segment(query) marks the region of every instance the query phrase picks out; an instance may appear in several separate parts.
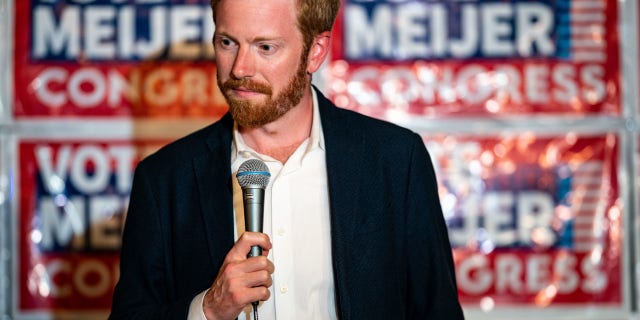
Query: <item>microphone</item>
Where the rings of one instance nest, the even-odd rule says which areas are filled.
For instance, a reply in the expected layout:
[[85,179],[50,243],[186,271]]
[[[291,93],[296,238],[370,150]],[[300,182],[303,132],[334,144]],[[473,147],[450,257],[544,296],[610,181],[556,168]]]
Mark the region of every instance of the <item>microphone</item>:
[[[269,170],[265,163],[257,159],[250,159],[241,164],[236,175],[238,181],[243,193],[243,201],[245,225],[245,231],[254,232],[263,232],[264,203],[264,195],[265,189],[269,182],[270,176]],[[262,255],[262,248],[258,246],[253,246],[249,252],[248,257],[258,256]]]
[[[238,181],[243,193],[243,201],[245,225],[245,231],[256,232],[263,232],[264,203],[264,191],[269,182],[270,174],[269,170],[265,163],[257,159],[250,159],[241,164],[236,175]],[[259,246],[252,246],[247,257],[253,257],[262,255],[262,248]],[[254,319],[258,320],[258,301],[254,301],[252,304],[254,315]]]

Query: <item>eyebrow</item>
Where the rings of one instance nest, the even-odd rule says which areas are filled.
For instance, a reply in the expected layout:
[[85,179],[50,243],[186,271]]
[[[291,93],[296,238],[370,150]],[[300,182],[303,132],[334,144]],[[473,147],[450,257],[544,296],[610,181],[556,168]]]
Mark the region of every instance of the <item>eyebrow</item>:
[[[249,42],[253,43],[255,42],[270,41],[279,41],[284,38],[283,37],[277,36],[272,37],[264,36],[259,36],[254,38]],[[228,38],[236,42],[239,42],[237,38],[225,32],[214,32],[214,38],[221,36]]]

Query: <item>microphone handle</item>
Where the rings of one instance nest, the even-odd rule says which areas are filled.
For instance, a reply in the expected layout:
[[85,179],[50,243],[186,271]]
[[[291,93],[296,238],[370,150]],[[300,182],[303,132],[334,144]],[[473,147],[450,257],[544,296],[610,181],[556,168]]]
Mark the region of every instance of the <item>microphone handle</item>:
[[[254,186],[249,186],[243,189],[243,200],[245,224],[245,231],[254,232],[263,232],[264,201],[265,189],[259,186],[253,187]],[[250,251],[247,257],[262,256],[262,248],[259,246],[252,246]]]
[[262,255],[262,248],[258,246],[252,246],[250,251],[247,257],[253,257]]
[[[264,188],[248,186],[248,187],[243,188],[243,200],[245,224],[245,231],[254,232],[263,232],[264,201]],[[251,247],[250,251],[247,256],[249,257],[253,257],[262,255],[262,248],[256,245]],[[252,304],[254,315],[254,319],[258,320],[258,301],[255,301],[250,304]]]

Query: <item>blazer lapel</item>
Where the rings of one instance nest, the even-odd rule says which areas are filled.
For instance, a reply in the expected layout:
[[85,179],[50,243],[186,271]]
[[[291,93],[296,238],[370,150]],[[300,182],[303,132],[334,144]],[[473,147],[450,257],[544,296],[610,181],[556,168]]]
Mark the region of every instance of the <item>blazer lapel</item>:
[[234,230],[232,197],[230,153],[233,121],[228,114],[215,125],[214,125],[206,140],[208,151],[199,157],[193,158],[193,165],[197,182],[200,202],[210,253],[214,265],[221,265],[227,252],[234,244]]
[[358,295],[349,285],[349,267],[351,263],[352,255],[349,244],[359,221],[356,213],[361,196],[360,191],[362,187],[359,178],[363,174],[362,169],[363,158],[365,154],[364,145],[365,135],[350,124],[348,118],[342,116],[342,112],[318,92],[318,99],[325,143],[330,205],[330,212],[332,243],[332,254],[339,318],[346,319],[354,318],[351,311],[351,298]]

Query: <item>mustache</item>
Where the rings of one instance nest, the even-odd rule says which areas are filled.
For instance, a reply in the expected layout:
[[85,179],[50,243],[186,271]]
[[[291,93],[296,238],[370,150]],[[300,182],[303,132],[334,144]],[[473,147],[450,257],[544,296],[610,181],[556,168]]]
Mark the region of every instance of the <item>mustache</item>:
[[236,89],[241,88],[260,93],[270,95],[272,94],[272,90],[270,86],[257,82],[245,79],[230,79],[222,83],[221,89],[223,92]]

